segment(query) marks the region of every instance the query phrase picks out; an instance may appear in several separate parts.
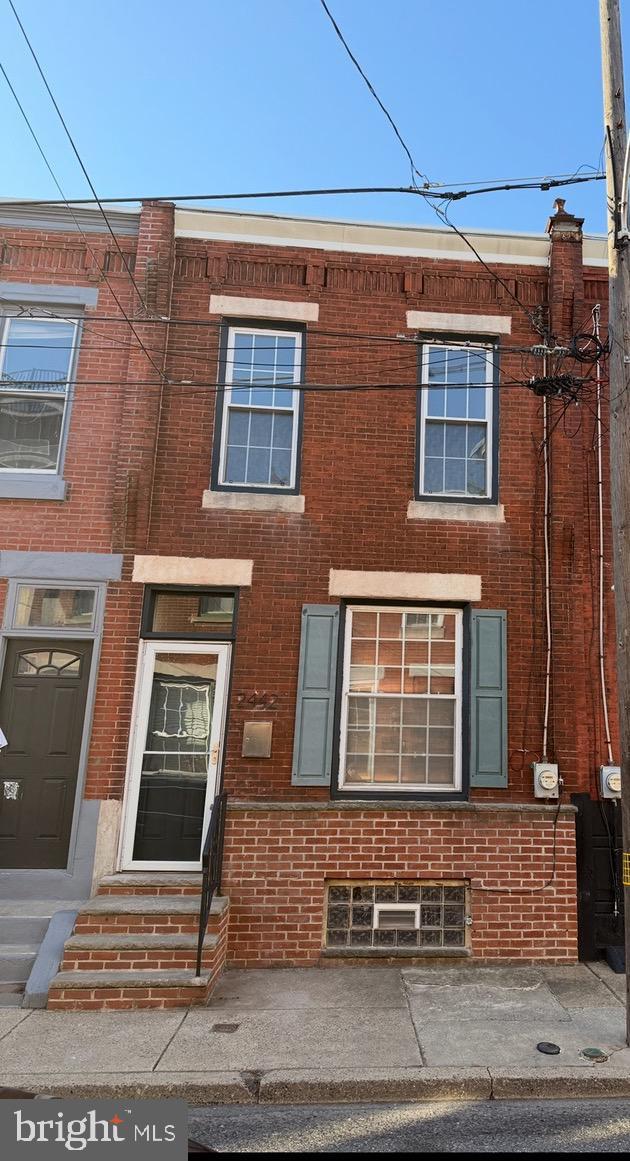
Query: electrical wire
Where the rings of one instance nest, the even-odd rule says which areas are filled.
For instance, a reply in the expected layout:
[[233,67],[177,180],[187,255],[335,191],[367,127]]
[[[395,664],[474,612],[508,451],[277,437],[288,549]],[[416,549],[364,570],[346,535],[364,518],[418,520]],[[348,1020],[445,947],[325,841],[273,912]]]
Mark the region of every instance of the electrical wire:
[[[545,614],[546,636],[545,685],[542,745],[542,761],[547,762],[549,712],[552,651],[551,592],[550,569],[550,480],[548,430],[548,414],[549,400],[544,396],[543,401],[543,433],[544,493],[544,550],[545,572]],[[546,356],[543,362],[546,368]]]
[[[539,330],[534,314],[525,306],[507,284],[485,261],[463,232],[448,217],[448,203],[468,195],[466,191],[440,193],[441,206],[429,202],[438,219],[451,230],[455,232],[491,276],[502,287],[525,314],[534,330]],[[430,185],[429,179],[416,167],[411,151],[403,139],[396,125],[349,46],[333,16],[325,0],[319,0],[327,15],[348,56],[362,77],[368,88],[389,121],[410,162],[412,179],[414,186],[416,175],[422,178],[426,186]],[[481,189],[469,193],[482,193]],[[418,192],[426,193],[426,189]]]
[[123,263],[126,272],[146,313],[150,313],[141,291],[135,279],[124,252],[111,225],[74,140],[44,72],[40,62],[12,0],[8,0],[9,4],[41,78],[77,160],[105,223]]
[[[599,665],[600,687],[606,746],[609,765],[614,765],[614,760],[611,739],[605,671],[604,588],[604,530],[603,507],[603,442],[601,408],[601,364],[599,356],[596,363],[597,398],[596,411],[597,486],[598,506],[598,600],[599,650]],[[599,345],[600,320],[601,309],[598,303],[593,309],[593,333]]]
[[[108,197],[99,197],[98,202],[102,205],[127,206],[145,201],[160,202],[204,202],[290,198],[320,196],[334,196],[385,193],[419,196],[428,200],[459,200],[463,197],[479,194],[525,190],[546,190],[604,180],[606,175],[600,172],[579,177],[550,177],[542,179],[528,179],[522,182],[508,182],[476,189],[467,188],[463,191],[456,188],[458,183],[450,190],[435,182],[430,188],[413,186],[380,186],[304,188],[279,190],[190,194],[145,194]],[[95,199],[83,198],[56,200],[48,199],[13,199],[1,198],[0,210],[5,207],[67,206],[87,207],[96,203]],[[460,183],[471,187],[475,183]]]
[[[56,186],[59,191],[70,214],[99,272],[106,282],[113,299],[148,361],[156,372],[164,379],[162,372],[146,349],[131,320],[128,316],[105,271],[101,266],[97,256],[71,208],[65,199],[64,192],[55,174],[30,120],[6,71],[0,60],[0,70],[4,78],[42,158]],[[110,317],[109,321],[118,322]]]

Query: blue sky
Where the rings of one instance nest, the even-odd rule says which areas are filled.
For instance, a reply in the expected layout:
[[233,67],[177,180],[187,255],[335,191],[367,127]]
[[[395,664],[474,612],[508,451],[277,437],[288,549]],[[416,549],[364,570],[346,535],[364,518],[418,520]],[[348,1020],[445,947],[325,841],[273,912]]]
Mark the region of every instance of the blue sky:
[[[393,132],[342,49],[317,0],[67,0],[14,0],[97,190],[104,197],[357,185],[407,185],[409,165]],[[448,184],[569,172],[600,162],[603,138],[597,0],[330,0],[330,8],[409,145],[419,168],[433,180]],[[89,194],[6,0],[0,0],[0,57],[26,109],[66,196]],[[237,207],[303,215],[428,224],[436,220],[421,199],[395,194],[241,202]],[[0,118],[3,128],[2,197],[59,197],[1,75]],[[542,232],[554,198],[552,191],[486,195],[459,202],[450,213],[459,226]],[[567,208],[585,218],[588,232],[605,230],[604,183],[592,183],[566,192]]]

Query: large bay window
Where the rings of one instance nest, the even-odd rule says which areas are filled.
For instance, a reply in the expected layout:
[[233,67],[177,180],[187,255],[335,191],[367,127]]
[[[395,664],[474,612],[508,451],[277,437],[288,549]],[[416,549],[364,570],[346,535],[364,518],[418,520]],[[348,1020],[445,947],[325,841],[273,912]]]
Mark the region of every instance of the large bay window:
[[461,789],[462,611],[452,608],[398,608],[390,606],[354,606],[347,608],[341,724],[340,789],[368,791],[457,791]]

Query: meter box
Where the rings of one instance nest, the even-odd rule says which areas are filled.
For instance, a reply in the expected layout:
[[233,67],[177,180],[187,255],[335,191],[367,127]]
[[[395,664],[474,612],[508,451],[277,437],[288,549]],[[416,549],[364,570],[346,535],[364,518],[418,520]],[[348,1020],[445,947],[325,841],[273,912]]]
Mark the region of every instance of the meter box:
[[619,799],[621,795],[621,772],[619,766],[600,766],[600,792],[602,798],[615,799]]
[[558,765],[554,763],[534,763],[532,767],[534,776],[534,792],[536,798],[553,799],[558,799],[559,795],[560,782]]

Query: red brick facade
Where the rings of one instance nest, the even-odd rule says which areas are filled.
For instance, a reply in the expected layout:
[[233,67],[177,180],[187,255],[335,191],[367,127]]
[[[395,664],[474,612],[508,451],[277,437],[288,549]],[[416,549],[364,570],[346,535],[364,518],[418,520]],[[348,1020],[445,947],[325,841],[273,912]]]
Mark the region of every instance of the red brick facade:
[[[528,316],[547,317],[558,345],[590,327],[592,305],[606,302],[605,270],[583,266],[580,228],[553,233],[550,273],[545,258],[496,265],[507,290],[471,259],[443,256],[405,255],[296,242],[268,240],[230,241],[214,235],[213,215],[198,215],[198,236],[184,236],[174,224],[174,207],[147,202],[138,218],[140,233],[119,235],[142,296],[142,304],[107,233],[17,226],[0,228],[0,282],[97,286],[98,306],[86,310],[64,473],[70,487],[66,501],[1,500],[4,551],[124,553],[122,580],[109,583],[85,791],[87,799],[123,798],[143,594],[131,577],[134,555],[254,560],[253,584],[241,589],[225,747],[225,787],[230,795],[223,888],[231,901],[228,960],[236,964],[313,964],[321,955],[324,887],[327,879],[462,878],[470,882],[472,955],[487,958],[571,960],[576,954],[574,819],[572,813],[559,814],[555,869],[552,865],[554,811],[534,808],[531,762],[541,755],[544,672],[542,403],[522,384],[541,364],[512,347],[530,348],[541,339]],[[481,575],[483,608],[508,611],[509,776],[506,790],[472,789],[469,799],[493,810],[380,807],[330,809],[328,789],[292,787],[291,774],[302,603],[328,603],[329,569]],[[202,494],[209,486],[221,315],[208,313],[211,293],[319,305],[319,320],[306,326],[306,381],[319,384],[395,383],[410,389],[305,393],[300,485],[305,513],[202,509]],[[499,499],[506,512],[503,524],[408,519],[407,507],[415,492],[417,344],[384,341],[406,333],[409,310],[511,318],[511,332],[501,339]],[[566,804],[573,793],[594,792],[598,766],[605,761],[597,676],[596,607],[596,469],[593,412],[576,406],[560,421],[560,403],[550,403],[553,662],[549,757],[559,763]],[[271,759],[241,758],[243,722],[258,718],[274,722]],[[613,721],[616,713],[612,652],[606,659]],[[606,524],[606,586],[611,588],[609,528]],[[608,592],[606,606],[609,642],[614,618]],[[112,289],[134,326],[135,336],[119,312]],[[251,708],[263,692],[272,708]],[[528,807],[522,813],[501,809],[517,803]],[[276,808],[295,801],[295,812]]]

